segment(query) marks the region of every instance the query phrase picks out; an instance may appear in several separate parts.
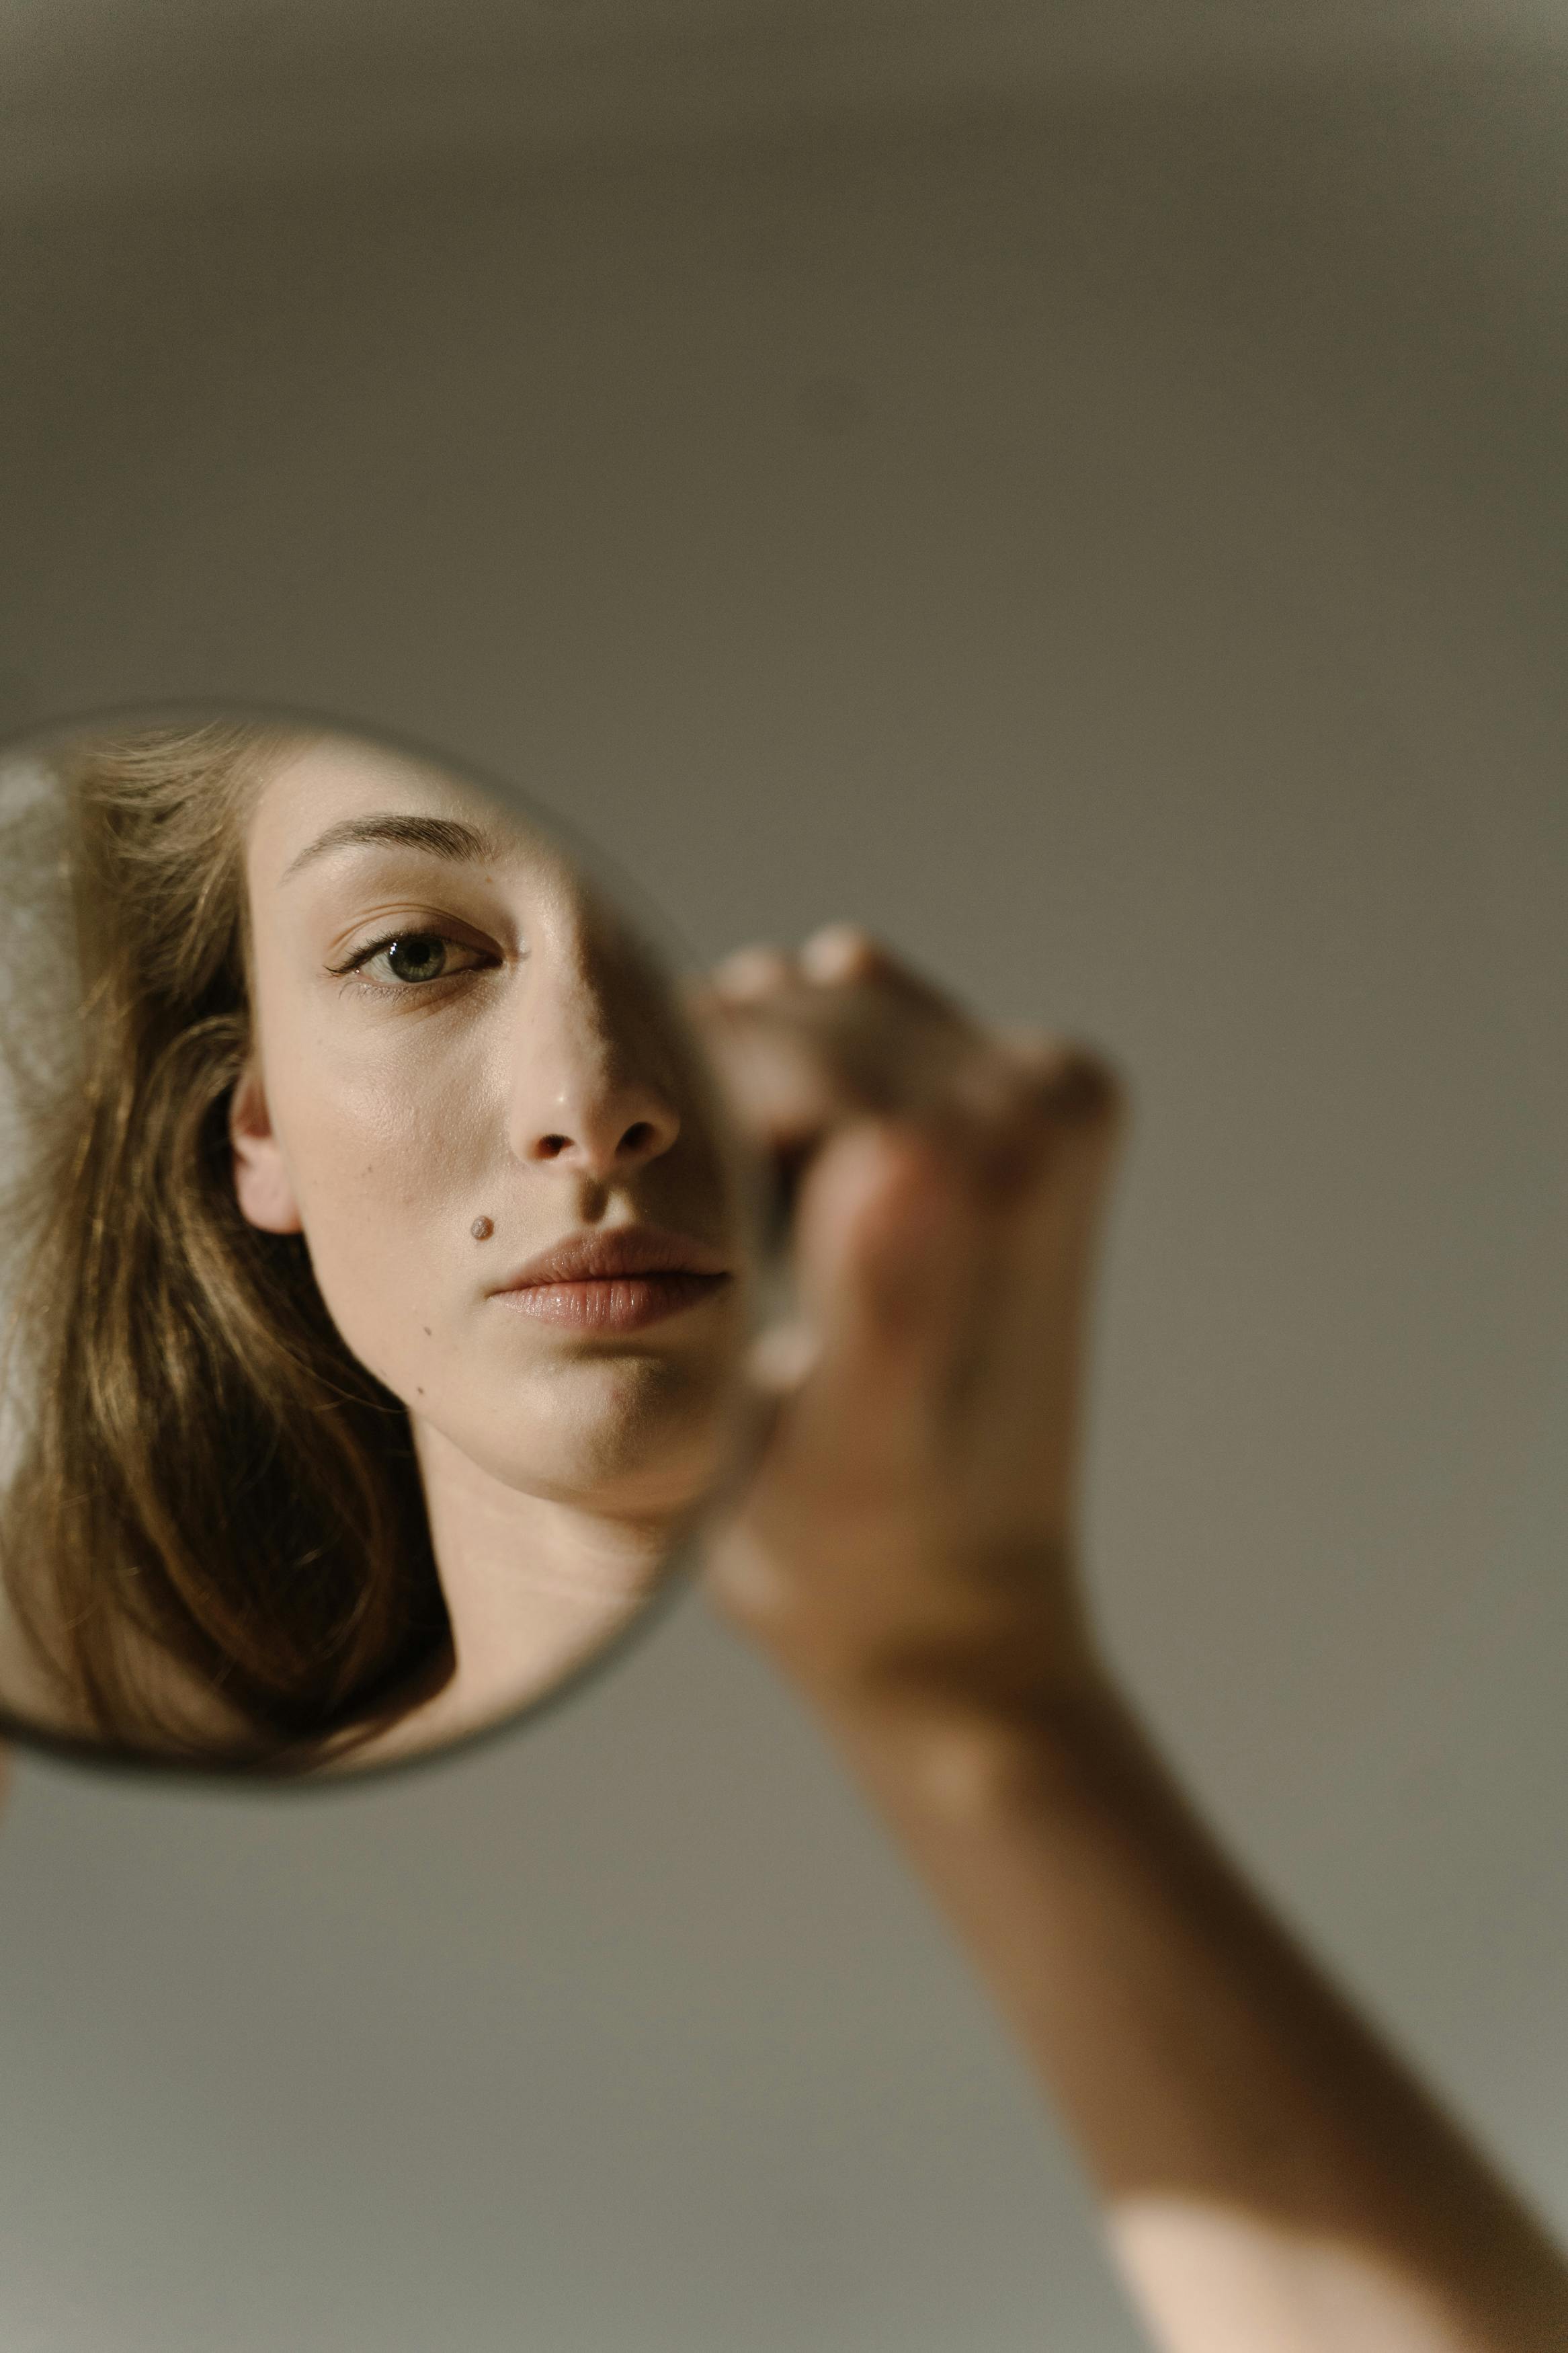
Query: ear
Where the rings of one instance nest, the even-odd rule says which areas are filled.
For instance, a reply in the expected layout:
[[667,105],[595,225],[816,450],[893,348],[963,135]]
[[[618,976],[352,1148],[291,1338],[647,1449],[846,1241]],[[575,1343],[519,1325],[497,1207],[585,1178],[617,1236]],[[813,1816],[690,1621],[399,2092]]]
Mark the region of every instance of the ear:
[[279,1144],[272,1130],[261,1074],[253,1058],[247,1064],[231,1095],[228,1122],[236,1196],[242,1215],[253,1227],[274,1233],[302,1232],[302,1221]]

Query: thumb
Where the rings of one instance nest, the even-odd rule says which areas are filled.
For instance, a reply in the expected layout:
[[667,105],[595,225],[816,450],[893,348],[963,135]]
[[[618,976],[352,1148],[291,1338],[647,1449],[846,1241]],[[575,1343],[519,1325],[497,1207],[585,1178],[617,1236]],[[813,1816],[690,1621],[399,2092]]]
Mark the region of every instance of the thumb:
[[795,1270],[805,1346],[799,1375],[761,1406],[757,1449],[747,1467],[760,1475],[707,1548],[710,1589],[724,1614],[775,1642],[790,1625],[792,1580],[803,1561],[809,1571],[870,1515],[879,1526],[907,1500],[934,1436],[932,1405],[943,1389],[975,1226],[957,1173],[927,1137],[890,1122],[866,1120],[826,1144],[804,1181],[796,1209]]
[[949,1359],[971,1281],[978,1236],[964,1176],[952,1156],[928,1134],[892,1121],[861,1122],[824,1148],[802,1188],[796,1228],[796,1287],[816,1345],[810,1386],[819,1402],[859,1420],[879,1406],[921,1392]]
[[728,1466],[713,1498],[713,1520],[721,1528],[748,1503],[759,1472],[835,1463],[863,1439],[866,1404],[882,1394],[893,1328],[912,1305],[913,1285],[899,1286],[895,1263],[900,1233],[912,1225],[905,1156],[886,1124],[865,1121],[825,1144],[800,1187],[794,1221],[794,1304],[788,1320],[766,1325],[753,1339],[748,1353]]

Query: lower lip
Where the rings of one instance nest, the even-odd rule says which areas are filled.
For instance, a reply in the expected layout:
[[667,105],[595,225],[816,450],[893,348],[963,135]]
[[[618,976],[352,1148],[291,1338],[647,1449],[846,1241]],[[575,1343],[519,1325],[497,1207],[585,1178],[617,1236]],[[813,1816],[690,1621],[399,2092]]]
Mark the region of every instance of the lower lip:
[[545,1323],[585,1332],[626,1333],[641,1329],[710,1299],[728,1285],[729,1276],[678,1272],[656,1273],[525,1286],[491,1293],[501,1304]]

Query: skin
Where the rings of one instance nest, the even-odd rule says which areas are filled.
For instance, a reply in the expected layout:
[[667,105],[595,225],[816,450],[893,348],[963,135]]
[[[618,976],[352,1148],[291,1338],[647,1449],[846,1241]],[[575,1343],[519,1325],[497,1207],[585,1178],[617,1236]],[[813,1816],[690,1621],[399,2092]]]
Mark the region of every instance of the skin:
[[1126,1114],[1120,1082],[1098,1058],[1047,1039],[985,1034],[861,934],[836,926],[794,957],[754,949],[721,967],[700,1008],[761,1143],[808,1162],[795,1223],[802,1332],[773,1358],[773,1392],[749,1484],[710,1544],[710,1577],[718,1603],[801,1691],[955,1925],[1074,2137],[1101,2200],[1110,2248],[1154,2342],[1174,2353],[1542,2353],[1568,2346],[1568,2270],[1541,2226],[1272,1916],[1198,1818],[1142,1727],[1098,1645],[1079,1581],[1079,1472],[1087,1341],[1100,1238]]
[[[734,1173],[699,1055],[644,952],[558,850],[458,781],[353,741],[317,741],[266,780],[252,812],[246,842],[255,1048],[231,1105],[235,1187],[244,1215],[268,1231],[304,1233],[323,1301],[348,1345],[410,1412],[458,1663],[451,1683],[355,1761],[447,1737],[531,1697],[616,1628],[648,1591],[679,1526],[715,1476],[745,1312]],[[506,1275],[563,1239],[636,1223],[656,1224],[721,1250],[737,1277],[721,1292],[632,1334],[561,1328],[520,1314],[494,1294]]]

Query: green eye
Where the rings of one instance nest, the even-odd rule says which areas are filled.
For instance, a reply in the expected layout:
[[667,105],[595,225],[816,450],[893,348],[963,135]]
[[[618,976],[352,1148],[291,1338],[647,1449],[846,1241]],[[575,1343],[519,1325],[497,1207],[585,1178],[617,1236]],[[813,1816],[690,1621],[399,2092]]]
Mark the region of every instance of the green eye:
[[344,964],[328,967],[334,976],[344,980],[357,976],[363,985],[392,993],[408,993],[411,987],[454,977],[494,963],[494,957],[447,935],[425,931],[385,935],[357,951]]
[[386,969],[393,977],[401,982],[426,982],[442,976],[446,969],[448,943],[437,935],[415,934],[388,942],[384,950]]

